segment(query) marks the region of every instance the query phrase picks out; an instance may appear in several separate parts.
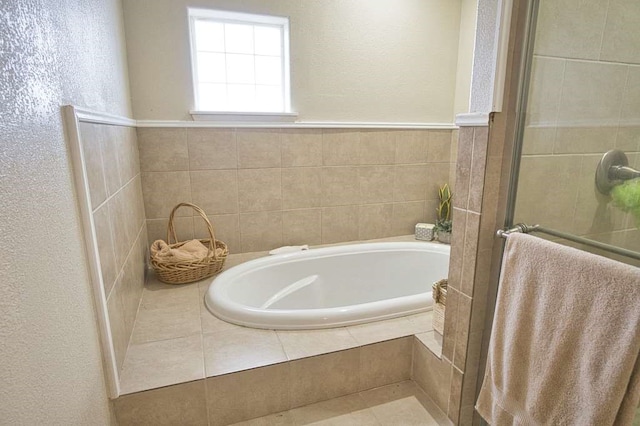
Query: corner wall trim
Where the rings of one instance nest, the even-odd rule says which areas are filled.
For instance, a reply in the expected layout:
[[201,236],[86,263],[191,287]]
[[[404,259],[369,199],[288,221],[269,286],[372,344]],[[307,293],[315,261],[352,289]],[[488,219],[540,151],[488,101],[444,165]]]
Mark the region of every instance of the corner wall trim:
[[455,124],[459,127],[485,127],[489,125],[490,113],[467,113],[456,115],[456,119]]

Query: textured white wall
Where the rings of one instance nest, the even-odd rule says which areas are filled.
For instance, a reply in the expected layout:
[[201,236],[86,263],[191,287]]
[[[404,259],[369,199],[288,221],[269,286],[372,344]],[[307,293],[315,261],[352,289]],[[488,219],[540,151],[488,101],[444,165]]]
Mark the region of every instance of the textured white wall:
[[187,6],[214,8],[289,16],[291,31],[292,104],[302,121],[435,122],[451,123],[453,118],[460,17],[460,0],[334,0],[312,1],[286,0],[273,1],[253,0],[124,0],[125,20],[134,115],[136,119],[176,120],[189,119],[188,111],[193,108],[187,13]]
[[478,0],[461,0],[460,33],[458,47],[458,60],[456,70],[456,86],[454,106],[454,114],[465,113],[469,112],[470,104],[470,93],[474,51],[476,23],[478,3]]
[[474,112],[485,113],[492,112],[493,106],[494,84],[497,66],[496,53],[497,46],[496,29],[500,23],[498,15],[500,4],[503,0],[478,0],[478,8],[475,39],[475,46],[471,84],[470,107],[470,112]]
[[120,0],[0,1],[0,135],[0,243],[3,253],[0,259],[0,424],[98,425],[110,423],[109,406],[105,389],[95,316],[82,242],[80,227],[60,109],[61,105],[71,103],[117,114],[130,115],[130,108]]

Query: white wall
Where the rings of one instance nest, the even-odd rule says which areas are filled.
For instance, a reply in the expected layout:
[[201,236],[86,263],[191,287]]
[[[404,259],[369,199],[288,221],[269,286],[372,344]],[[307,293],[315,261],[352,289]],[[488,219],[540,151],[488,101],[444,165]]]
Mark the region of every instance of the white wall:
[[193,106],[187,22],[187,6],[204,7],[289,16],[291,28],[292,88],[292,104],[301,121],[341,121],[451,123],[453,119],[460,20],[461,15],[460,0],[334,0],[312,1],[287,0],[271,1],[249,0],[124,0],[127,47],[135,119],[174,120],[190,119],[188,112]]
[[67,0],[63,1],[22,0],[0,2],[0,67],[2,71],[0,82],[0,225],[0,243],[3,253],[0,257],[0,405],[0,423],[10,425],[92,425],[109,424],[110,419],[92,298],[61,115],[60,106],[70,103],[123,115],[130,115],[129,95],[123,35],[122,10],[120,0]]
[[458,60],[456,70],[456,86],[454,108],[454,114],[465,113],[469,112],[470,104],[470,96],[475,38],[478,0],[461,0],[460,31],[458,49]]

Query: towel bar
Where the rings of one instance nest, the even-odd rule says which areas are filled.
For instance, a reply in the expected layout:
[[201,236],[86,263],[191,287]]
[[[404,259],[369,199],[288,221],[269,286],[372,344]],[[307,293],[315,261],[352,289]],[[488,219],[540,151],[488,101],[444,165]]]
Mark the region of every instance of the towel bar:
[[543,227],[537,224],[535,225],[528,225],[523,223],[519,223],[512,228],[505,230],[501,229],[496,232],[496,236],[506,239],[510,233],[525,233],[538,232],[557,237],[581,244],[596,248],[616,254],[640,260],[640,253],[630,250],[608,244],[580,237],[570,234]]

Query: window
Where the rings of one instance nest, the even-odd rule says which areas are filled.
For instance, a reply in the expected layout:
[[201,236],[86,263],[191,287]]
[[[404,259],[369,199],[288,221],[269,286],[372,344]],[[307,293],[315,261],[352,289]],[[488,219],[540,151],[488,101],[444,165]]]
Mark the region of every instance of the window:
[[288,18],[202,9],[189,9],[193,75],[195,96],[195,106],[197,111],[286,113],[290,113],[288,38]]

